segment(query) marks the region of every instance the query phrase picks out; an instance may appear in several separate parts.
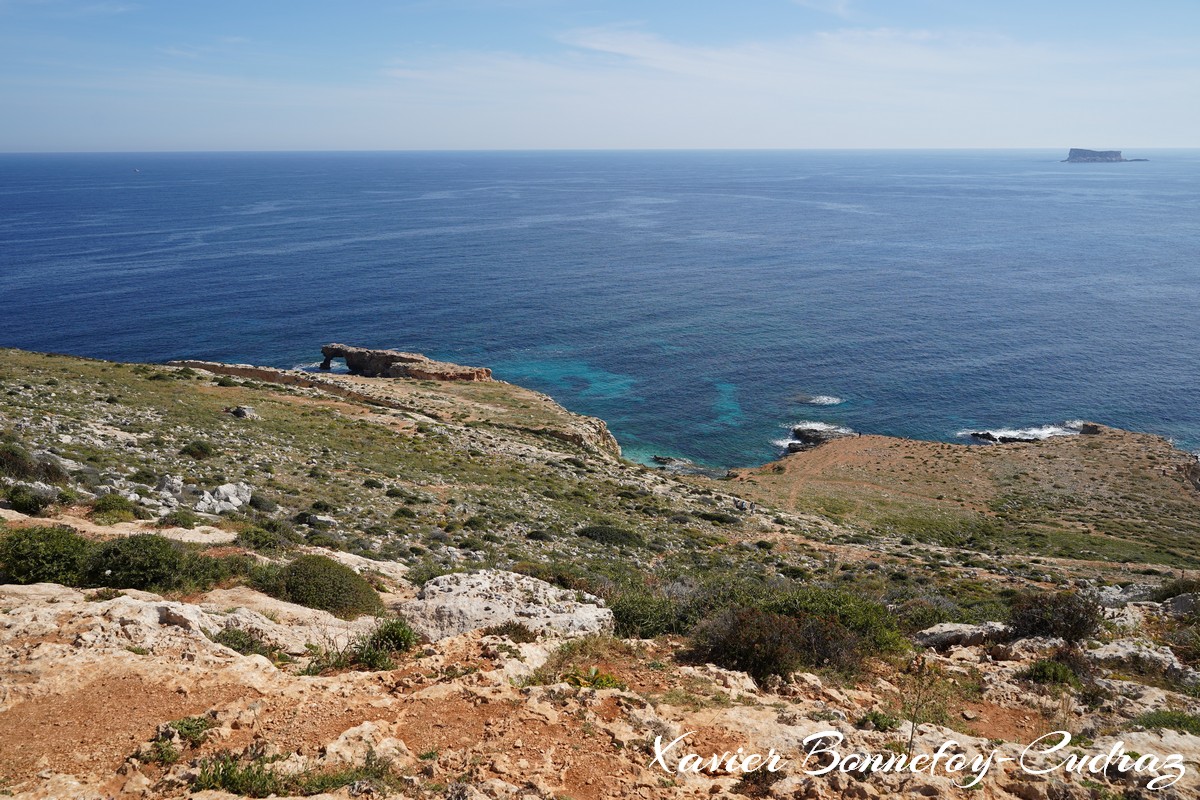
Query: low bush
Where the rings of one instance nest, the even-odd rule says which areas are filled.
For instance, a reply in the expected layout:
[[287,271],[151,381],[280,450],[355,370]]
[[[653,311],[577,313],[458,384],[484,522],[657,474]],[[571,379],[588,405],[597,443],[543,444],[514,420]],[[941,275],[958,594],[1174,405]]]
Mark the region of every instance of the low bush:
[[1161,602],[1183,594],[1200,592],[1200,579],[1194,578],[1179,578],[1167,582],[1152,593],[1151,599],[1157,602]]
[[85,573],[85,585],[121,589],[135,589],[159,592],[186,590],[204,590],[231,577],[249,574],[254,560],[246,556],[210,557],[194,551],[181,544],[155,534],[143,534],[104,542],[91,553]]
[[785,677],[804,667],[814,668],[825,667],[846,672],[854,671],[861,659],[859,637],[832,617],[803,616],[797,617],[751,608],[728,610],[700,624],[692,634],[692,655],[700,659],[727,668],[746,672],[760,682],[772,675]]
[[7,582],[22,584],[46,582],[74,586],[80,585],[94,545],[67,527],[34,527],[15,530],[0,538],[0,567]]
[[653,638],[664,634],[682,632],[680,603],[674,599],[663,594],[639,588],[635,588],[619,592],[609,600],[609,606],[614,614],[616,635],[625,638]]
[[42,494],[27,486],[20,484],[16,484],[8,488],[6,494],[9,504],[14,511],[30,516],[41,516],[54,502],[56,498]]
[[341,649],[327,648],[315,651],[310,662],[302,674],[311,675],[320,675],[333,671],[352,669],[371,671],[391,670],[397,668],[392,656],[405,653],[417,644],[420,636],[402,619],[379,620],[374,629]]
[[1200,737],[1200,715],[1192,714],[1177,710],[1159,710],[1145,713],[1133,720],[1132,724],[1149,729],[1166,729],[1194,735]]
[[69,480],[69,476],[56,461],[48,459],[40,460],[31,455],[23,446],[11,441],[1,441],[0,446],[0,474],[17,480],[38,481],[55,484],[64,484]]
[[1014,638],[1022,638],[1038,636],[1061,638],[1070,643],[1079,642],[1092,636],[1098,631],[1103,621],[1103,609],[1095,599],[1078,591],[1052,592],[1024,592],[1014,597],[1011,604],[1011,613],[1009,622]]
[[610,525],[592,525],[581,528],[576,531],[576,535],[604,544],[612,546],[644,546],[645,540],[643,536],[636,532]]
[[275,651],[256,635],[239,628],[228,626],[211,637],[213,641],[229,648],[243,655],[260,655],[271,658]]
[[876,709],[868,712],[858,720],[857,725],[860,729],[876,730],[882,732],[889,732],[899,727],[900,723],[899,719]]
[[901,629],[906,633],[915,633],[941,623],[965,621],[965,613],[954,602],[939,596],[924,596],[908,599],[895,606],[894,613]]
[[532,643],[539,639],[538,632],[521,623],[510,620],[510,621],[483,629],[482,634],[487,635],[504,637],[515,643]]
[[138,519],[148,519],[152,516],[148,511],[132,501],[116,493],[110,493],[101,496],[94,500],[91,506],[90,515],[93,521],[103,525],[109,525],[121,522],[128,522]]
[[183,741],[193,748],[199,747],[208,731],[215,727],[215,722],[207,716],[196,716],[181,719],[170,723],[170,727],[175,730]]
[[226,751],[199,760],[191,784],[191,791],[219,790],[243,797],[264,798],[276,795],[308,796],[333,792],[343,787],[356,787],[354,795],[390,795],[400,788],[400,782],[389,761],[369,750],[362,764],[346,766],[332,771],[309,770],[297,773],[277,773],[270,768],[270,759],[264,757],[240,758]]
[[278,510],[279,506],[276,502],[268,498],[257,493],[253,493],[248,504],[253,510],[265,513],[272,513]]
[[603,634],[591,634],[567,641],[555,650],[541,667],[537,668],[526,680],[528,685],[546,685],[564,681],[575,685],[596,688],[614,688],[621,683],[616,676],[600,670],[597,664],[636,657],[637,649],[617,638]]
[[206,459],[215,456],[217,452],[216,448],[212,443],[202,440],[193,440],[182,447],[179,454],[198,460]]
[[740,523],[739,517],[725,512],[701,511],[694,514],[699,518],[712,522],[726,525]]
[[1051,659],[1041,659],[1018,674],[1017,678],[1045,685],[1076,686],[1080,685],[1079,679],[1067,664]]
[[160,518],[156,524],[160,527],[177,527],[187,529],[192,529],[203,522],[203,518],[193,511],[185,508],[181,508],[167,514]]
[[263,552],[274,552],[291,549],[295,547],[296,542],[284,534],[256,526],[252,526],[240,531],[235,541],[237,546],[252,550]]
[[382,603],[377,593],[366,580],[349,567],[323,556],[315,555],[301,555],[282,569],[281,578],[286,600],[309,607],[328,611],[336,615],[348,618],[364,614],[379,613],[382,609]]
[[176,543],[163,537],[151,534],[145,534],[108,541],[99,546],[93,554],[87,569],[88,585],[125,589],[150,590],[154,589],[169,590],[179,585],[183,576],[184,555],[183,548]]
[[420,637],[404,619],[393,619],[381,620],[367,638],[367,643],[371,646],[391,653],[403,653],[413,648],[418,642]]
[[900,633],[896,619],[886,607],[861,595],[846,591],[813,586],[801,586],[794,589],[770,593],[758,604],[763,610],[798,617],[810,616],[832,620],[861,639],[864,645],[874,652],[894,652],[904,649],[905,641]]

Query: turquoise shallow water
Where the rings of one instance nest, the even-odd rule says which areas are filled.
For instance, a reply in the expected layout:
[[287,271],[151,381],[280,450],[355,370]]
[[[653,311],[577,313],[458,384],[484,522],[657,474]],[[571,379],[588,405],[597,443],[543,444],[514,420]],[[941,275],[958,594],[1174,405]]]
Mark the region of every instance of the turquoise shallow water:
[[492,366],[499,377],[544,390],[575,410],[604,417],[631,456],[678,455],[721,467],[760,462],[776,455],[791,423],[813,421],[869,432],[957,441],[962,430],[1036,428],[1081,418],[1172,436],[1183,447],[1200,450],[1200,266],[1200,151],[1127,152],[1150,163],[1060,164],[1063,151],[264,154],[189,154],[0,156],[0,344],[132,361],[195,357],[290,366],[314,363],[327,340],[417,350],[450,360]]

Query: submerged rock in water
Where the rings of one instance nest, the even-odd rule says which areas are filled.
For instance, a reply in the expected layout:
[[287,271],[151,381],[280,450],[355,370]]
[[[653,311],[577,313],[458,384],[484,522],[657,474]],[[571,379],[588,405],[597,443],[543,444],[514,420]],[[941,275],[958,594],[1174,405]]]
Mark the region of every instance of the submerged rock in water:
[[789,453],[799,452],[817,447],[830,441],[854,435],[849,429],[823,424],[812,424],[793,427],[792,434],[795,441],[788,442],[786,448]]
[[979,432],[971,432],[970,437],[977,440],[986,442],[1006,444],[1011,443],[1034,443],[1042,440],[1036,437],[1025,437],[1005,435],[998,436],[988,431],[983,431]]
[[661,465],[664,471],[676,475],[696,475],[719,479],[725,478],[729,474],[726,470],[701,465],[684,458],[654,455],[651,460],[657,464]]

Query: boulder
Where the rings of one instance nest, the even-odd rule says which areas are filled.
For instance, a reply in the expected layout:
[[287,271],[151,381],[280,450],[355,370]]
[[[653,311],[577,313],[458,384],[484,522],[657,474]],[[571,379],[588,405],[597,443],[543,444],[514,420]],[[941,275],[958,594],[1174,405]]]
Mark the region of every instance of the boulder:
[[1108,608],[1120,608],[1132,602],[1148,600],[1156,587],[1148,584],[1130,584],[1124,587],[1112,586],[1104,586],[1092,590],[1098,602]]
[[955,646],[971,646],[1000,641],[1009,634],[1009,626],[998,622],[987,622],[977,625],[958,623],[942,623],[916,633],[913,638],[918,645],[938,650],[942,650]]
[[518,622],[534,630],[573,636],[612,631],[614,623],[613,612],[601,605],[603,601],[592,595],[562,589],[532,577],[498,570],[483,570],[477,572],[448,574],[428,581],[415,599],[400,605],[400,612],[417,631],[434,641],[508,622]]
[[1200,610],[1200,593],[1185,593],[1168,599],[1162,603],[1162,609],[1168,614],[1175,617],[1185,617],[1193,614]]

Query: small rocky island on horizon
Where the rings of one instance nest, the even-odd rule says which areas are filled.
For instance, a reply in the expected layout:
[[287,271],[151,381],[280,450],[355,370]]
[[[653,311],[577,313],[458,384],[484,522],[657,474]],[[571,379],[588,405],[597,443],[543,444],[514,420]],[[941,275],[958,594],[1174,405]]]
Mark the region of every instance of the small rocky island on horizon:
[[1142,162],[1150,160],[1145,158],[1131,159],[1125,159],[1120,150],[1113,150],[1101,151],[1078,148],[1070,148],[1067,158],[1061,163],[1107,163],[1130,162]]

